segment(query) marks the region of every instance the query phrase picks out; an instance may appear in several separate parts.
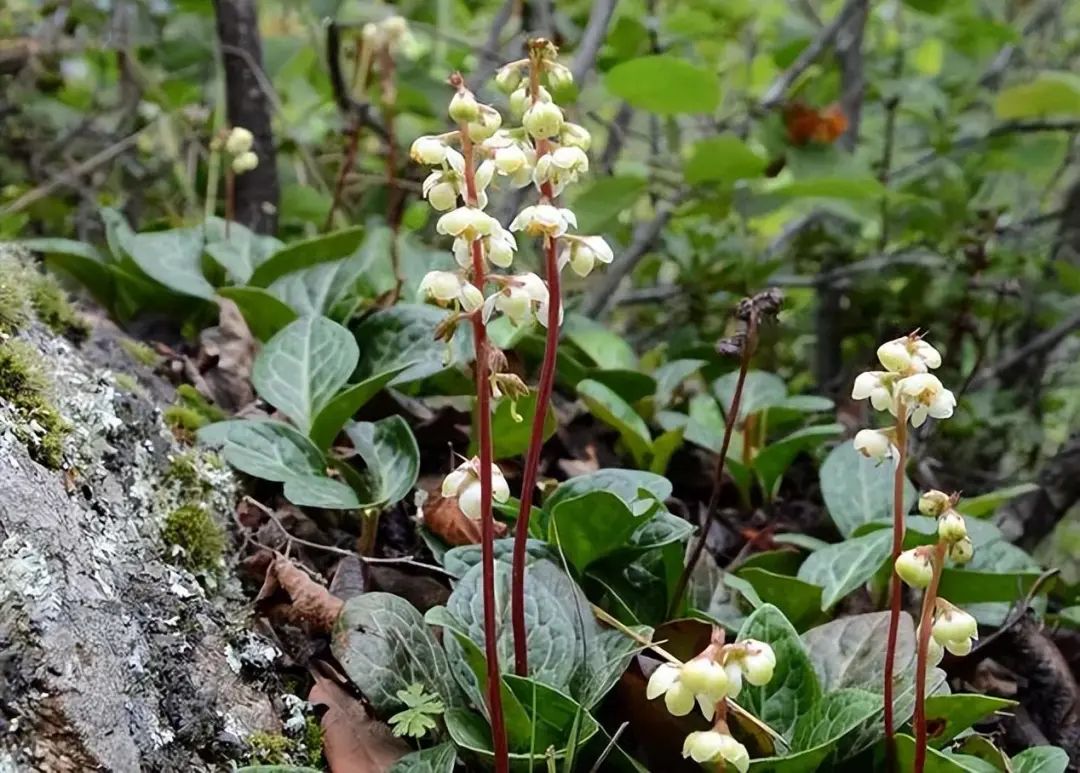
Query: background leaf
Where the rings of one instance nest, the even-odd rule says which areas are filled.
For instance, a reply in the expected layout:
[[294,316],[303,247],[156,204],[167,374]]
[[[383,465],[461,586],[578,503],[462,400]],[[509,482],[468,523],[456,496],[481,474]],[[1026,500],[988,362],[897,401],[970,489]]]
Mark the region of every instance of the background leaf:
[[[668,55],[652,55],[620,63],[611,69],[604,78],[607,90],[641,110],[662,114],[697,113],[710,113],[718,107],[720,99],[720,85],[716,74],[682,59]],[[679,88],[672,88],[673,83],[679,83]]]
[[[852,441],[846,441],[832,450],[823,463],[820,471],[821,493],[830,515],[843,535],[848,538],[860,525],[881,520],[892,520],[893,467],[888,464],[880,464],[863,456],[855,450]],[[905,478],[903,512],[908,513],[916,498],[915,487]]]
[[892,537],[890,530],[882,529],[863,536],[849,539],[815,551],[803,562],[798,571],[799,579],[820,586],[823,590],[821,601],[823,609],[828,610],[848,594],[861,587],[877,572],[891,555]]

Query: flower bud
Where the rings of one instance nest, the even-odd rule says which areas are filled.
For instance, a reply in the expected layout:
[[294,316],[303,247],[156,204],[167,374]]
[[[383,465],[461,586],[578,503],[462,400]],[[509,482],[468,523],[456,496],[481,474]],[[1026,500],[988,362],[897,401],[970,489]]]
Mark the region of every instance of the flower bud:
[[958,565],[963,565],[968,563],[973,558],[974,550],[973,544],[970,538],[965,537],[949,545],[948,557]]
[[454,208],[457,203],[457,191],[454,185],[448,182],[442,182],[432,186],[428,193],[428,201],[435,210],[440,211],[446,211]]
[[522,79],[522,74],[520,66],[512,63],[504,66],[497,71],[495,78],[495,82],[500,91],[506,94],[510,94],[517,89]]
[[435,136],[422,136],[414,140],[410,149],[410,158],[415,162],[427,165],[439,165],[447,158],[448,145],[440,138]]
[[945,611],[938,615],[933,624],[932,633],[934,639],[944,646],[949,642],[978,637],[977,621],[973,616],[966,612],[950,605]]
[[891,457],[893,448],[890,437],[883,431],[871,429],[862,429],[854,437],[854,448],[865,457],[880,461]]
[[232,169],[235,174],[244,174],[257,168],[259,161],[258,156],[252,151],[246,151],[235,157],[232,162]]
[[919,499],[918,506],[919,511],[922,515],[930,517],[938,517],[948,509],[952,503],[952,498],[947,494],[941,491],[936,490],[932,490],[922,494]]
[[562,146],[567,147],[577,147],[584,151],[588,151],[591,145],[591,135],[584,127],[574,123],[569,122],[565,122],[559,136],[559,141]]
[[940,539],[948,543],[953,543],[958,541],[967,537],[967,532],[964,518],[954,510],[950,509],[938,518],[938,534]]
[[493,158],[496,168],[501,174],[508,175],[513,175],[528,163],[528,157],[520,145],[514,143],[497,149],[494,153]]
[[397,15],[388,17],[382,21],[380,25],[382,30],[390,40],[398,40],[407,34],[408,28],[406,20],[401,15]]
[[908,371],[912,365],[912,355],[908,348],[908,339],[904,337],[887,342],[878,347],[877,354],[880,362],[888,371],[900,373]]
[[470,139],[476,142],[481,142],[493,136],[500,127],[502,122],[501,114],[496,110],[486,105],[480,105],[479,110],[479,116],[477,120],[469,122],[467,127]]
[[909,585],[914,588],[925,588],[931,581],[933,570],[931,561],[927,552],[918,548],[901,552],[896,560],[895,569],[898,575]]
[[570,87],[573,83],[573,76],[571,70],[564,65],[557,63],[550,63],[548,66],[548,80],[549,84],[553,89],[560,90]]
[[479,104],[469,89],[462,88],[456,92],[449,104],[448,113],[453,121],[460,124],[478,121],[481,112]]
[[467,242],[491,234],[498,225],[496,220],[479,209],[465,206],[453,210],[441,216],[436,224],[436,231],[441,234],[464,238]]
[[775,653],[769,644],[755,640],[749,639],[739,643],[747,649],[741,660],[741,665],[747,682],[755,686],[761,686],[768,683],[772,678],[776,663]]
[[237,126],[230,131],[225,142],[225,149],[231,156],[238,156],[252,150],[254,138],[252,132],[245,128]]
[[526,87],[522,86],[513,91],[509,98],[509,105],[511,113],[515,118],[520,118],[531,103],[530,96]]
[[727,693],[728,681],[726,673],[722,665],[707,657],[699,657],[687,662],[682,668],[680,674],[680,680],[697,695],[701,695],[714,702],[723,699]]
[[553,103],[540,101],[533,104],[525,112],[522,120],[525,130],[533,137],[539,139],[552,137],[559,133],[563,125],[563,114],[561,109]]
[[523,231],[532,236],[543,235],[558,237],[566,233],[569,226],[577,227],[576,217],[570,209],[558,208],[549,204],[530,205],[522,210],[510,224],[510,231]]

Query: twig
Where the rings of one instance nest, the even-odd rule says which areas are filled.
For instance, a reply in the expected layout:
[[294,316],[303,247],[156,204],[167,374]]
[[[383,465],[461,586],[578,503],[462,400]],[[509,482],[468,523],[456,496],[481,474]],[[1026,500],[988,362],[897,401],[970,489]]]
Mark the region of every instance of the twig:
[[840,31],[854,14],[865,4],[867,0],[848,0],[829,24],[821,30],[817,37],[808,45],[802,51],[793,63],[773,81],[758,104],[759,110],[769,110],[780,104],[791,86],[822,54],[834,41]]
[[592,5],[589,18],[578,45],[577,51],[570,67],[574,80],[580,84],[593,66],[600,48],[603,42],[618,0],[595,0]]
[[601,155],[598,167],[606,174],[611,174],[629,132],[629,125],[634,113],[633,109],[628,102],[623,102],[619,107],[612,121],[605,123],[608,130],[607,142]]
[[997,639],[1004,635],[1022,620],[1035,597],[1046,582],[1060,574],[1060,569],[1050,569],[1043,572],[1033,583],[1025,597],[1014,604],[1009,613],[998,629],[988,636],[978,641],[971,654],[977,653],[981,650],[985,650]]
[[971,380],[970,389],[977,389],[985,385],[1005,372],[1015,367],[1026,360],[1044,353],[1055,347],[1060,341],[1073,332],[1080,329],[1080,311],[1059,323],[1055,326],[1035,336],[1024,345],[980,373]]

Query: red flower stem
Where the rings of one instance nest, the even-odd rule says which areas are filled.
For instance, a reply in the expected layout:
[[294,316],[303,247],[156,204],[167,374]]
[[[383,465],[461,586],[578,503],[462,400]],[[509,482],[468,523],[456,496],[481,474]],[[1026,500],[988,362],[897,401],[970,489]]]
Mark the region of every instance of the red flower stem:
[[884,722],[886,743],[887,769],[891,771],[895,770],[894,680],[893,676],[902,601],[902,582],[895,569],[895,563],[903,549],[905,529],[903,499],[905,472],[907,456],[907,408],[901,403],[898,407],[896,421],[896,444],[898,451],[894,480],[893,501],[893,535],[890,589],[891,602],[889,627],[885,657],[883,694],[884,704]]
[[[545,270],[549,293],[549,301],[544,354],[538,381],[537,396],[529,446],[523,471],[521,499],[515,533],[512,567],[511,612],[515,659],[515,673],[520,676],[528,676],[527,634],[524,607],[525,596],[524,589],[527,539],[533,496],[536,484],[542,446],[544,442],[544,429],[555,376],[561,309],[561,292],[556,237],[548,236],[544,239]],[[530,58],[530,85],[533,104],[539,99],[539,64],[535,56]],[[553,190],[549,181],[541,184],[540,203],[553,204]],[[538,139],[536,143],[537,158],[550,152],[550,143],[545,139]]]
[[[493,459],[490,402],[489,353],[486,328],[480,313],[473,313],[472,318],[475,345],[481,498],[482,583],[485,650],[487,673],[487,697],[492,733],[496,773],[509,773],[509,761],[506,730],[501,700],[501,673],[498,660],[497,638],[494,545],[494,521],[492,509],[492,471]],[[473,208],[477,205],[473,143],[469,138],[467,125],[461,125],[462,151],[465,163],[466,203]],[[474,284],[483,291],[486,281],[485,258],[481,241],[475,238],[471,243]]]
[[936,603],[938,590],[945,558],[946,543],[942,541],[935,546],[933,557],[933,572],[931,581],[924,595],[918,633],[916,664],[915,701],[913,724],[916,738],[915,743],[914,773],[923,773],[927,751],[927,727],[925,703],[926,694],[926,674],[929,652],[929,641],[932,630],[932,616]]

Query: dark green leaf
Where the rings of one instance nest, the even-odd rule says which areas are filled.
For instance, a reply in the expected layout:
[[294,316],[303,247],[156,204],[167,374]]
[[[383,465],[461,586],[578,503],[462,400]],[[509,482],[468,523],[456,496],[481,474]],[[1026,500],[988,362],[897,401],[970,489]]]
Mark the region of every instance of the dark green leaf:
[[291,272],[275,280],[268,288],[269,292],[282,299],[301,314],[330,315],[338,301],[356,291],[357,282],[367,265],[367,256],[360,252],[349,257]]
[[400,416],[394,415],[376,422],[353,422],[347,425],[346,432],[358,454],[367,467],[363,478],[367,486],[364,507],[389,507],[404,499],[415,485],[419,473],[420,453],[414,436],[407,422]]
[[217,294],[236,303],[253,335],[261,341],[267,341],[282,329],[298,318],[294,310],[263,288],[246,287],[222,287],[217,290]]
[[[845,441],[830,452],[820,470],[821,492],[830,515],[843,535],[850,536],[860,525],[879,520],[892,520],[894,467],[890,464],[875,462],[856,451],[851,441]],[[907,513],[916,498],[914,486],[905,478],[903,512]]]
[[251,286],[267,287],[281,276],[313,266],[337,260],[353,254],[361,243],[364,232],[363,227],[357,226],[293,243],[276,252],[255,269],[248,281]]
[[655,391],[656,383],[651,377],[637,370],[629,369],[593,369],[586,374],[588,379],[602,383],[620,396],[625,401],[632,404],[652,395]]
[[762,601],[777,607],[796,629],[803,630],[821,620],[822,594],[821,588],[791,576],[784,575],[757,568],[739,569],[738,576],[750,583]]
[[995,103],[995,112],[1000,119],[1017,119],[1041,117],[1053,115],[1064,116],[1080,116],[1080,78],[1075,73],[1059,71],[1044,71],[1036,75],[1033,80],[1008,87],[998,93]]
[[631,209],[648,185],[647,178],[634,176],[593,177],[574,193],[572,206],[576,214],[580,233],[600,233],[607,229],[620,214]]
[[626,401],[608,387],[596,381],[586,379],[579,382],[577,386],[578,393],[593,415],[601,421],[616,429],[638,466],[645,466],[651,451],[652,439],[647,426],[644,421]]
[[822,598],[822,608],[827,611],[843,598],[869,581],[888,559],[891,553],[892,539],[891,531],[882,529],[863,536],[849,539],[813,552],[800,567],[798,573],[799,579],[819,586],[823,589]]
[[[481,545],[472,544],[452,548],[445,553],[442,561],[444,569],[454,577],[461,578],[474,566],[479,565],[482,555]],[[526,556],[529,564],[538,559],[544,559],[554,562],[558,561],[558,554],[547,542],[529,538],[526,542]],[[514,543],[513,537],[494,540],[494,560],[509,562],[512,555]]]
[[[928,748],[925,761],[924,773],[972,773],[971,768],[963,764],[959,760],[932,748]],[[915,750],[915,739],[908,734],[898,733],[895,738],[896,757],[899,770],[909,770],[913,769]]]
[[929,728],[933,728],[929,741],[932,746],[939,747],[951,740],[978,721],[998,711],[1004,711],[1016,705],[1015,701],[986,695],[970,694],[931,695],[926,701],[926,715]]
[[791,749],[794,753],[833,743],[882,711],[883,705],[880,695],[857,688],[846,688],[826,694],[804,714],[797,718],[791,741]]
[[166,287],[179,293],[209,300],[213,298],[215,290],[202,273],[203,233],[202,228],[182,228],[165,231],[142,233],[131,238],[126,245],[130,257],[145,274]]
[[732,183],[736,180],[758,176],[765,170],[767,160],[755,152],[744,142],[733,134],[728,133],[697,141],[690,147],[683,166],[684,179],[687,183],[694,184],[707,182]]
[[[884,663],[890,612],[885,611],[843,617],[812,629],[803,635],[806,649],[825,693],[849,687],[855,687],[878,693],[883,692]],[[903,673],[911,668],[915,657],[914,626],[910,615],[904,613],[901,617],[896,650],[895,673]]]
[[552,508],[548,522],[548,542],[562,550],[570,564],[581,572],[592,563],[624,547],[630,537],[642,524],[645,517],[636,517],[625,502],[613,493],[602,491],[594,491],[575,498],[564,499]]
[[268,420],[237,419],[208,425],[197,432],[201,442],[221,447],[223,456],[233,467],[252,476],[271,481],[284,482],[296,477],[323,474],[326,466],[326,461],[321,452],[306,437],[284,423]]
[[113,276],[106,266],[108,258],[92,245],[77,241],[58,238],[38,238],[19,241],[22,246],[45,255],[47,266],[51,269],[68,275],[86,289],[96,302],[107,308],[112,308],[115,291]]
[[658,368],[653,375],[656,381],[655,402],[658,409],[668,406],[672,401],[675,392],[686,379],[699,371],[706,361],[695,359],[681,359],[666,363]]
[[600,323],[577,314],[568,314],[564,323],[564,336],[590,358],[599,367],[605,369],[615,369],[632,370],[637,367],[637,358],[630,346],[624,339]]
[[670,55],[652,55],[620,63],[607,72],[605,83],[607,90],[639,109],[661,114],[696,113],[710,113],[716,109],[720,100],[720,84],[717,76],[714,72]]
[[1069,763],[1069,758],[1064,750],[1055,746],[1039,746],[1027,749],[1012,757],[1011,761],[1014,773],[1065,773]]
[[470,332],[463,328],[457,329],[452,346],[434,339],[434,329],[446,318],[446,312],[435,307],[400,303],[392,307],[376,312],[365,319],[355,330],[356,339],[363,344],[358,374],[364,379],[405,364],[410,365],[394,379],[392,384],[402,384],[418,380],[443,371],[447,366],[448,354],[453,354],[452,362],[463,362],[472,357]]
[[657,501],[664,501],[672,494],[672,485],[666,478],[653,473],[636,470],[613,468],[607,468],[591,473],[575,477],[564,482],[544,501],[544,509],[549,512],[561,501],[592,491],[609,491],[627,503],[636,514],[640,515],[646,507],[651,507]]
[[401,758],[389,769],[388,773],[453,773],[457,760],[457,752],[453,743],[445,742],[434,747],[413,752]]
[[207,221],[205,231],[205,251],[227,271],[234,281],[240,284],[246,284],[256,269],[260,265],[272,254],[280,250],[285,245],[275,237],[256,234],[242,224],[235,222],[227,223],[217,217]]
[[355,491],[347,485],[337,480],[318,474],[297,474],[285,481],[283,491],[285,498],[294,505],[330,509],[354,509],[362,506]]
[[339,392],[314,416],[309,434],[318,447],[324,450],[330,446],[346,422],[364,405],[409,365],[401,364],[391,370],[377,374],[357,384],[352,385]]
[[975,518],[981,518],[992,515],[998,508],[1007,502],[1019,496],[1039,489],[1038,485],[1031,483],[1026,483],[995,490],[979,496],[961,499],[956,506],[957,510],[967,516]]
[[841,424],[830,424],[807,427],[796,431],[767,445],[753,459],[752,466],[759,478],[765,492],[774,493],[787,469],[800,453],[814,448],[842,433],[844,428]]
[[[499,460],[520,455],[526,452],[530,445],[537,398],[537,391],[531,391],[528,395],[517,400],[516,404],[507,397],[500,398],[495,404],[495,409],[492,415],[492,428],[494,459]],[[544,440],[549,439],[557,430],[557,419],[549,404],[544,423]],[[514,415],[515,410],[521,420],[515,420]]]
[[[738,421],[743,421],[747,417],[762,410],[781,403],[787,398],[787,388],[783,380],[774,374],[762,371],[750,370],[746,374],[738,416]],[[738,372],[731,372],[717,379],[713,385],[713,392],[724,414],[728,411],[733,399],[738,377]]]
[[270,340],[256,358],[252,373],[252,383],[260,396],[291,419],[304,432],[308,432],[314,418],[335,396],[356,368],[360,353],[355,340],[347,329],[324,317],[304,317],[288,325]]

